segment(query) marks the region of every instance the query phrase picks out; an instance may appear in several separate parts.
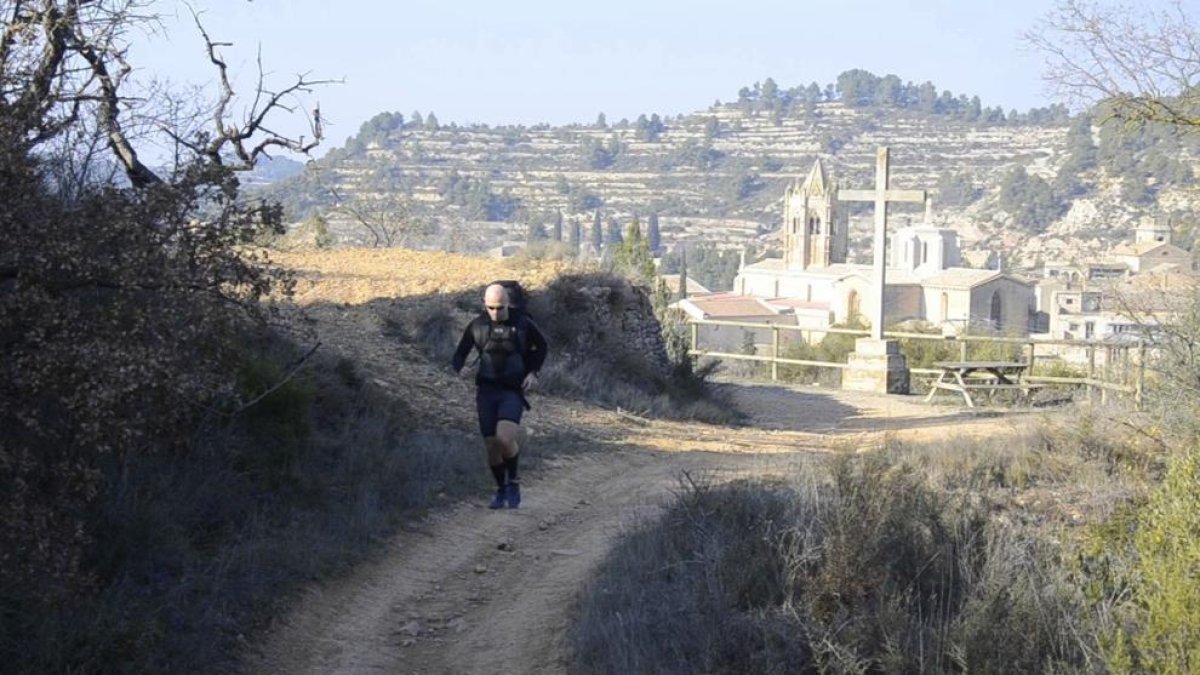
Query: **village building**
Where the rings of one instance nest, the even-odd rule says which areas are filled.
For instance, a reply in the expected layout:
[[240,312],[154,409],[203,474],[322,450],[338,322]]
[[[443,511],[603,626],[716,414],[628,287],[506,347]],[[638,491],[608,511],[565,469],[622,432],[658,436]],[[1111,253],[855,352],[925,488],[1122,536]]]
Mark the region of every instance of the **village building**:
[[[677,305],[689,314],[710,319],[752,320],[821,329],[858,320],[866,324],[874,314],[873,265],[848,262],[849,220],[844,204],[838,201],[839,186],[830,180],[818,159],[803,182],[791,185],[784,194],[783,256],[740,265],[732,293],[721,299],[688,298]],[[887,266],[883,296],[884,326],[906,321],[924,321],[949,334],[984,330],[1014,335],[1028,335],[1035,306],[1033,284],[998,270],[965,268],[956,232],[931,224],[927,201],[925,222],[892,230],[886,245]],[[818,341],[822,334],[814,332],[811,339]],[[772,308],[771,314],[759,309]]]
[[1195,287],[1193,254],[1171,243],[1171,223],[1158,219],[1145,219],[1134,229],[1134,240],[1117,246],[1104,258],[1046,264],[1036,292],[1039,320],[1038,332],[1048,339],[1063,340],[1115,340],[1132,336],[1146,325],[1172,313],[1169,300],[1176,293],[1191,293]]

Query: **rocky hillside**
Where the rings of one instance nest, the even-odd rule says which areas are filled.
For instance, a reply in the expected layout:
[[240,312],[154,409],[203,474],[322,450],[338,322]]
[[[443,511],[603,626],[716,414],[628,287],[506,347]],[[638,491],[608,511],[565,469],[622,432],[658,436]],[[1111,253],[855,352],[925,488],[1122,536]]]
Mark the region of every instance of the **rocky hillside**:
[[[1017,166],[1050,184],[1070,158],[1067,122],[1048,120],[984,124],[890,108],[855,108],[833,100],[781,116],[740,104],[717,104],[702,112],[633,123],[498,128],[445,126],[384,114],[364,126],[359,135],[294,177],[272,185],[268,193],[283,200],[296,221],[319,214],[329,222],[337,240],[379,243],[378,230],[389,230],[389,242],[466,251],[484,250],[508,241],[525,241],[532,222],[552,233],[558,212],[563,215],[563,239],[577,221],[586,243],[598,212],[606,229],[611,218],[623,229],[632,217],[657,213],[665,246],[684,241],[705,241],[731,248],[762,241],[780,223],[782,194],[787,184],[803,177],[818,157],[843,186],[870,187],[876,147],[891,147],[895,187],[933,189],[935,221],[959,229],[966,249],[992,249],[1016,266],[1031,264],[1070,238],[1072,251],[1095,254],[1130,236],[1130,228],[1139,218],[1187,208],[1191,198],[1177,189],[1161,189],[1152,202],[1132,207],[1117,196],[1120,181],[1106,180],[1104,167],[1093,167],[1081,179],[1091,187],[1071,199],[1047,222],[1022,222],[1000,204],[1001,185]],[[865,211],[852,219],[852,252],[865,250],[870,214]],[[939,188],[952,183],[968,186],[971,198],[942,199]],[[917,208],[903,206],[893,209],[898,224],[923,217]]]

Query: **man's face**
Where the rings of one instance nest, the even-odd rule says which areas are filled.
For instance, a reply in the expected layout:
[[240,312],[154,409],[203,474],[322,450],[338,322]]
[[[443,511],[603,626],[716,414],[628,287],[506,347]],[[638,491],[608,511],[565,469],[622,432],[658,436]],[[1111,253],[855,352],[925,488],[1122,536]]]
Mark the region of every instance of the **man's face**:
[[485,295],[484,301],[485,307],[489,317],[492,321],[500,322],[505,321],[508,317],[508,304],[506,295],[502,289],[489,289]]

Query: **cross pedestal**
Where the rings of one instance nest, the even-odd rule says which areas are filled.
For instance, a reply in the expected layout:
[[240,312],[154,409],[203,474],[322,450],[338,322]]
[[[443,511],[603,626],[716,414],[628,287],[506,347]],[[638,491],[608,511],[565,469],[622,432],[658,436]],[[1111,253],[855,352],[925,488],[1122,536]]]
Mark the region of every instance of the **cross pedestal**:
[[884,340],[871,337],[864,337],[856,340],[854,353],[848,354],[848,367],[843,373],[842,388],[848,390],[890,394],[910,394],[910,374],[905,358],[899,351],[899,343],[894,340]]

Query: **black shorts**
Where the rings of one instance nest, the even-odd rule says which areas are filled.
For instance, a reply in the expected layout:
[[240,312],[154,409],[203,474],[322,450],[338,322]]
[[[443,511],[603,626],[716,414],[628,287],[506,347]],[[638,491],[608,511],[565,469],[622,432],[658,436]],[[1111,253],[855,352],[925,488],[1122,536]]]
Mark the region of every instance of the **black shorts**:
[[492,437],[496,435],[499,420],[506,420],[519,424],[524,410],[523,403],[520,393],[516,389],[488,386],[484,385],[478,388],[476,398],[480,431],[483,437]]

